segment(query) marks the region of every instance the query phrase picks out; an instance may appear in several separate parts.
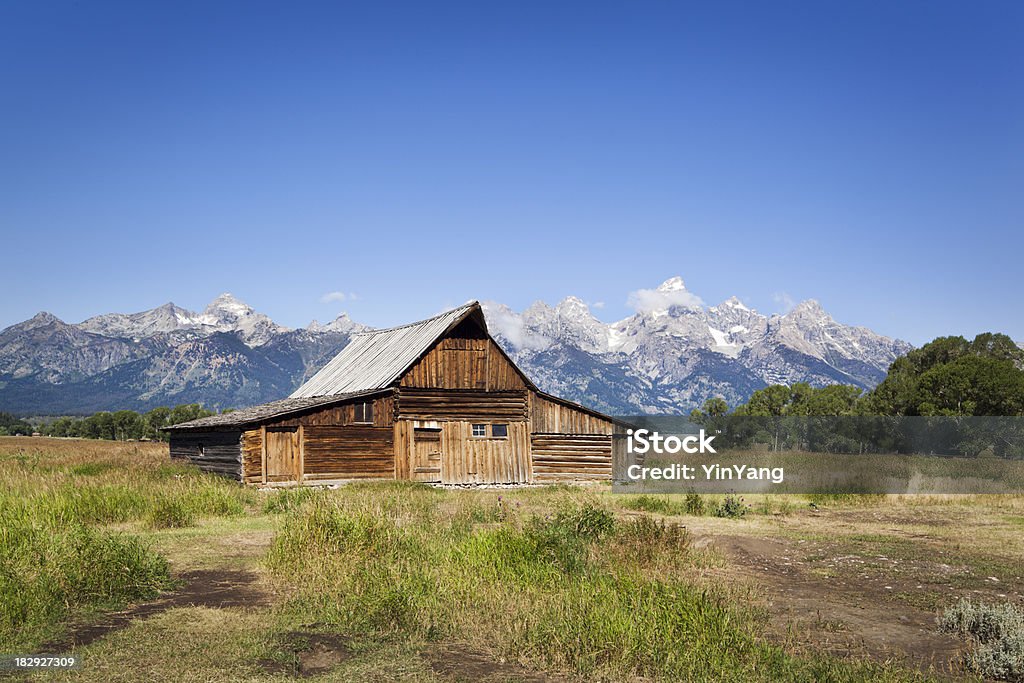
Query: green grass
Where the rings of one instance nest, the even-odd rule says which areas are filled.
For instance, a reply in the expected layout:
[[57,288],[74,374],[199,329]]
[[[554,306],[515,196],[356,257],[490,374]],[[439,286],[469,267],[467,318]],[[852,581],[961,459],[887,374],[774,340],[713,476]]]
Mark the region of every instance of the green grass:
[[[296,664],[288,634],[313,628],[341,635],[352,646],[348,657],[322,680],[448,680],[428,667],[423,651],[457,644],[494,661],[586,680],[903,681],[922,677],[895,664],[846,661],[814,653],[793,653],[766,637],[767,614],[755,605],[750,586],[729,584],[722,554],[696,547],[683,524],[744,529],[754,524],[779,525],[807,500],[752,495],[753,508],[744,521],[709,518],[726,500],[722,495],[613,495],[605,488],[543,487],[514,490],[440,490],[406,482],[365,482],[334,490],[290,489],[260,492],[168,461],[164,445],[16,439],[0,439],[0,651],[30,650],[59,635],[69,621],[93,618],[96,611],[150,598],[169,584],[170,570],[235,569],[253,573],[274,604],[217,609],[180,607],[136,622],[81,649],[87,668],[60,676],[68,680],[284,680],[264,663]],[[865,534],[850,545],[902,547],[893,539]],[[1021,515],[1021,505],[1007,498],[1000,515]],[[836,509],[863,505],[845,497],[826,501]]]
[[[288,609],[340,632],[408,642],[463,641],[542,669],[566,670],[585,677],[608,676],[618,680],[643,675],[661,680],[907,680],[908,673],[887,667],[839,662],[829,658],[797,659],[758,636],[758,612],[735,603],[727,589],[697,584],[687,577],[708,560],[690,547],[683,528],[643,516],[627,521],[616,520],[592,495],[578,492],[546,514],[530,512],[518,494],[505,494],[499,502],[488,496],[443,492],[403,484],[343,489],[313,500],[287,518],[268,555],[268,565],[281,581],[292,584]],[[510,510],[500,522],[490,521],[497,505]],[[452,522],[477,518],[479,523]]]
[[47,524],[27,516],[0,514],[0,651],[30,647],[59,634],[58,626],[73,610],[115,605],[127,601],[152,597],[170,582],[167,562],[133,536],[88,527],[78,522]]
[[190,526],[203,517],[241,515],[255,494],[230,482],[166,462],[166,447],[61,441],[51,450],[21,447],[22,440],[5,440],[0,455],[0,651],[35,647],[49,639],[58,638],[68,620],[90,612],[151,598],[171,583],[167,561],[151,549],[144,530]]

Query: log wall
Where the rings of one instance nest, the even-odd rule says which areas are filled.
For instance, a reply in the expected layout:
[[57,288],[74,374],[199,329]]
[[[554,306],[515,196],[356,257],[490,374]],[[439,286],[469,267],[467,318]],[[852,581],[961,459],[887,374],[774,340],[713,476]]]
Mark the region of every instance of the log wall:
[[240,441],[242,433],[238,430],[188,433],[189,432],[174,433],[170,435],[170,455],[172,459],[184,460],[196,465],[202,470],[226,476],[236,480],[241,480],[242,459]]
[[402,419],[439,420],[494,420],[523,421],[527,419],[527,391],[498,391],[423,389],[403,387],[398,391],[396,414]]
[[539,482],[552,482],[587,479],[610,479],[612,474],[612,436],[593,434],[532,434],[531,438],[532,466],[533,481]]

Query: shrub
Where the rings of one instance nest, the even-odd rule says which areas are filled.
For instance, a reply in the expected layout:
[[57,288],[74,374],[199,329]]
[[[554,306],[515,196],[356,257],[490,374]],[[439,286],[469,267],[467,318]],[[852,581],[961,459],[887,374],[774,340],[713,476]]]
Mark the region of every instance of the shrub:
[[704,499],[698,494],[694,492],[691,492],[686,495],[685,502],[685,506],[687,514],[695,516],[703,516],[706,511],[706,507]]
[[727,495],[715,511],[715,516],[726,518],[741,518],[745,516],[748,508],[742,497],[738,497],[734,495]]
[[1012,604],[993,605],[963,599],[948,608],[939,619],[940,630],[971,638],[975,644],[973,651],[964,658],[967,667],[985,677],[1010,681],[1024,681],[1024,610]]
[[597,540],[612,531],[615,523],[614,516],[606,509],[588,502],[578,506],[564,508],[555,515],[552,525],[563,527],[582,539],[586,541]]

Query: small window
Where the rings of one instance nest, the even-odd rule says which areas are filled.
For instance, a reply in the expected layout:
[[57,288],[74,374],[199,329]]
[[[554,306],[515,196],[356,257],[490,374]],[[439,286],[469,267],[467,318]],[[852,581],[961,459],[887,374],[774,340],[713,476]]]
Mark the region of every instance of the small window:
[[491,426],[492,432],[492,437],[497,438],[508,438],[508,433],[507,424],[494,424]]
[[374,418],[373,413],[373,402],[362,402],[355,404],[355,416],[354,421],[358,423],[373,423]]
[[201,444],[197,446],[197,457],[201,457],[199,458],[205,457],[205,445]]
[[472,424],[472,437],[487,437],[487,424]]

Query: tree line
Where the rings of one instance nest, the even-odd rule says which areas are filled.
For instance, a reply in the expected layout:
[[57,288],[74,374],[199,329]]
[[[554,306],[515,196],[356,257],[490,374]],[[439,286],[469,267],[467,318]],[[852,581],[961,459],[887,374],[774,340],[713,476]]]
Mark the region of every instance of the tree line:
[[930,417],[1024,416],[1024,351],[1005,334],[983,333],[970,342],[962,337],[941,337],[896,359],[891,365],[884,380],[868,393],[856,386],[834,385],[816,388],[806,383],[788,385],[772,385],[754,392],[749,400],[732,410],[722,398],[711,398],[690,415],[695,418],[717,417],[729,414],[755,416],[922,416]]
[[893,361],[885,379],[868,393],[855,386],[833,385],[816,388],[805,383],[769,386],[755,392],[748,401],[731,410],[722,398],[711,398],[689,416],[692,421],[716,432],[720,443],[742,449],[765,443],[773,450],[795,449],[816,452],[845,452],[971,454],[987,453],[999,457],[1024,458],[1024,424],[999,418],[1024,416],[1024,351],[1005,335],[985,333],[968,342],[964,337],[941,337]]
[[[216,414],[204,408],[200,404],[194,403],[167,407],[158,407],[144,413],[140,413],[130,410],[123,410],[112,412],[99,412],[85,418],[60,417],[40,425],[34,430],[45,436],[64,437],[73,437],[124,441],[133,440],[168,440],[168,433],[160,431],[163,427]],[[31,427],[27,433],[33,433]]]

